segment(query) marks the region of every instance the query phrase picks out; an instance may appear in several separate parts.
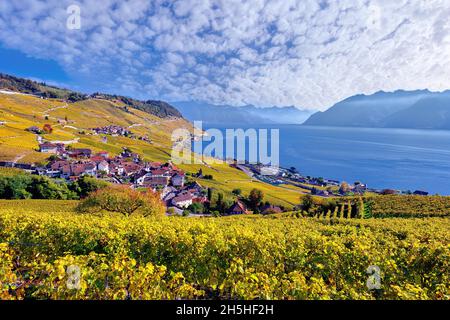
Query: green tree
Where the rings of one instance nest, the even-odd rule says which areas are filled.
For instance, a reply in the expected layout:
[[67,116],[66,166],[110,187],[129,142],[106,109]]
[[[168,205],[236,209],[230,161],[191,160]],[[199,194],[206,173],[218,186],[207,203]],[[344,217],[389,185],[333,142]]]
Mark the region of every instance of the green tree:
[[213,191],[212,188],[208,188],[207,191],[207,195],[208,201],[210,201],[211,203],[212,199],[212,195]]
[[251,210],[257,211],[259,206],[263,200],[264,198],[264,193],[260,190],[255,188],[251,190],[248,199]]
[[88,176],[83,176],[80,178],[69,187],[72,191],[76,192],[80,198],[83,198],[88,196],[89,194],[106,187],[109,185],[107,182]]
[[310,214],[310,212],[314,205],[314,200],[313,198],[309,193],[301,198],[301,202],[302,201],[300,206],[303,212],[304,211]]
[[205,208],[204,208],[203,204],[199,203],[192,203],[188,208],[192,213],[196,214],[200,214],[204,213]]
[[233,196],[234,194],[237,198],[238,197],[242,194],[242,190],[239,188],[234,189],[232,190]]
[[227,208],[226,204],[224,200],[224,196],[223,193],[218,193],[216,203],[216,211],[217,209],[220,213],[224,213],[225,212]]

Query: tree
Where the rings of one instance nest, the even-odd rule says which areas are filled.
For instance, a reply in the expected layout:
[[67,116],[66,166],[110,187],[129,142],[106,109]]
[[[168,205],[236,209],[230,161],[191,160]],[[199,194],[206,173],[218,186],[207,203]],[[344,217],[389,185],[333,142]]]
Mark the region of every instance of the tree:
[[203,204],[199,203],[192,203],[188,208],[192,213],[197,214],[203,214],[205,209]]
[[251,208],[256,212],[260,204],[264,198],[264,193],[260,190],[255,188],[251,190],[248,199],[249,203]]
[[218,193],[217,198],[216,204],[216,208],[219,212],[224,213],[226,211],[227,207],[225,201],[224,203],[224,198],[223,193]]
[[165,214],[165,208],[164,204],[161,200],[159,194],[148,190],[149,191],[142,192],[132,189],[126,186],[112,185],[99,190],[91,194],[79,204],[78,209],[81,212],[87,213],[94,212],[99,212],[103,210],[122,214],[127,217],[132,215],[139,214],[145,217],[150,216],[160,216]]
[[213,192],[212,188],[208,188],[207,191],[207,195],[208,201],[210,201],[211,203],[212,199],[212,192]]
[[242,190],[238,188],[232,190],[233,196],[234,194],[237,198],[238,197],[242,194]]
[[314,201],[313,197],[309,194],[304,195],[301,200],[302,201],[300,206],[302,210],[302,211],[306,211],[307,213],[311,213],[310,212],[314,205]]
[[349,184],[346,182],[342,182],[340,186],[339,193],[344,194],[344,195],[350,192],[351,191],[350,188]]
[[51,134],[53,131],[53,129],[51,125],[49,124],[45,124],[43,127],[43,131],[48,134]]
[[359,197],[358,204],[357,203],[358,218],[363,219],[365,214],[365,207],[364,202],[362,197]]
[[0,177],[0,198],[5,199],[46,199],[69,200],[78,199],[78,195],[67,187],[69,186],[64,182],[58,183],[54,180],[47,177],[31,175],[23,173],[19,173],[11,176],[4,177]]
[[73,184],[69,186],[70,190],[71,190],[77,193],[80,198],[83,198],[89,195],[89,194],[106,187],[109,185],[107,182],[96,179],[92,177],[86,176],[82,176],[82,177],[78,179],[79,180],[73,183]]

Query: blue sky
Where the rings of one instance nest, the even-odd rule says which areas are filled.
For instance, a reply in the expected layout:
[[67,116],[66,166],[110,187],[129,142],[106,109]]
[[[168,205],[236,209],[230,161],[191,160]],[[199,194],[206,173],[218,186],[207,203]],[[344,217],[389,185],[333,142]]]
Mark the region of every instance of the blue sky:
[[13,74],[17,76],[30,78],[38,80],[45,79],[55,83],[68,83],[70,80],[62,67],[58,63],[53,60],[48,60],[36,58],[29,56],[18,50],[5,48],[0,46],[0,71],[4,73]]
[[[312,109],[325,109],[336,102],[354,94],[384,91],[425,89],[441,90],[450,89],[450,2],[446,0],[343,0],[339,1],[299,0],[270,1],[266,0],[164,0],[104,0],[100,2],[92,0],[23,0],[19,1],[0,1],[0,71],[41,80],[87,92],[101,91],[129,95],[140,99],[155,98],[169,101],[186,100],[199,100],[217,104],[271,106],[295,106]],[[66,10],[73,4],[80,9],[80,29],[69,29],[67,22],[73,13]]]

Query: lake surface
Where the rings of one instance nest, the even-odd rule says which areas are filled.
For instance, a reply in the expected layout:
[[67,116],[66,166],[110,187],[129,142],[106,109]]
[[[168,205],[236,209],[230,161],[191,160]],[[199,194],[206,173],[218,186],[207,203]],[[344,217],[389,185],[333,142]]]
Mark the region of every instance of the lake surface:
[[[280,139],[280,164],[284,167],[296,167],[299,172],[306,175],[350,182],[360,181],[372,188],[389,188],[401,190],[424,190],[434,194],[450,195],[450,131],[389,129],[348,128],[326,127],[312,127],[296,125],[260,125],[253,128],[279,129]],[[236,126],[224,124],[204,124],[203,129],[215,128],[221,130],[237,128],[247,129],[251,126]]]

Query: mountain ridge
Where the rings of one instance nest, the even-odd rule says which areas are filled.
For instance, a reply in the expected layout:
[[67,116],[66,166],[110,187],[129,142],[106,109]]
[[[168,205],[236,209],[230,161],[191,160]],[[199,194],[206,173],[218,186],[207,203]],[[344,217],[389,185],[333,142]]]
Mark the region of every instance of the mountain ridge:
[[434,129],[441,129],[450,130],[450,90],[435,92],[426,89],[412,91],[400,90],[389,92],[380,91],[371,95],[356,95],[343,100],[337,103],[327,110],[322,112],[320,111],[312,115],[305,121],[304,125],[317,126],[331,126],[389,128]]
[[228,105],[216,105],[198,101],[180,101],[176,102],[170,102],[180,110],[184,117],[191,121],[202,121],[210,123],[223,123],[246,124],[302,124],[314,111],[303,110],[293,106],[282,107],[274,106],[265,108],[261,108],[251,105],[237,107]]
[[43,82],[39,82],[2,73],[0,73],[0,89],[13,91],[37,96],[45,98],[61,99],[72,103],[85,100],[99,98],[116,102],[120,102],[128,106],[162,118],[173,117],[182,118],[181,113],[174,107],[166,102],[157,100],[149,100],[143,101],[119,95],[100,93],[86,94],[67,89],[49,85]]

